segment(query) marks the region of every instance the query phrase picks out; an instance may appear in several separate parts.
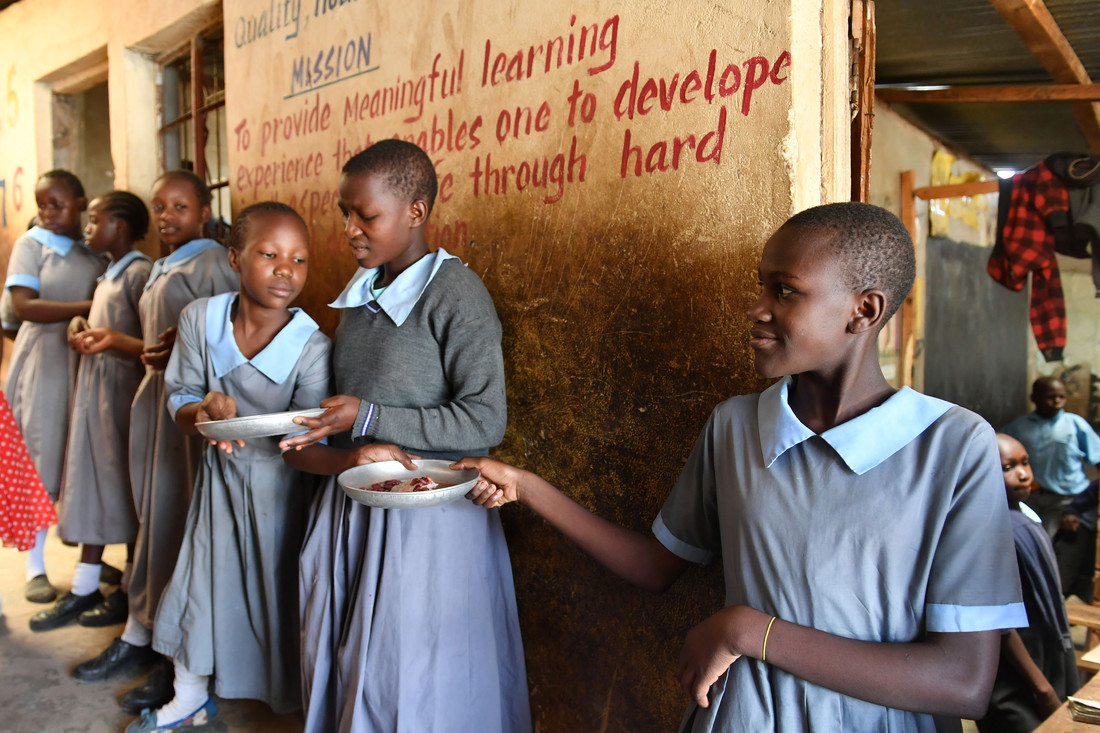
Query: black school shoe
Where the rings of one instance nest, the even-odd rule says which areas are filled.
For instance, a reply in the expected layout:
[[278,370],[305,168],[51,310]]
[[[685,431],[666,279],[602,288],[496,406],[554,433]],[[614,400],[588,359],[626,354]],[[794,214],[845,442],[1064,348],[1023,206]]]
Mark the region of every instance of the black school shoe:
[[87,595],[76,595],[70,591],[65,593],[52,607],[37,614],[30,619],[30,629],[35,632],[40,632],[54,629],[66,625],[74,620],[84,612],[96,606],[105,600],[102,594],[98,589]]
[[87,627],[102,627],[124,623],[128,615],[128,595],[120,590],[116,590],[105,598],[97,605],[79,614],[77,621],[80,625]]
[[132,667],[146,665],[154,661],[158,656],[152,649],[150,645],[144,646],[134,646],[124,641],[120,638],[116,638],[109,647],[96,657],[80,664],[73,670],[72,675],[75,679],[83,681],[91,681],[105,679],[112,676],[121,671]]
[[119,704],[123,711],[131,715],[140,715],[144,709],[155,710],[165,705],[174,698],[174,664],[169,658],[161,657],[145,681],[141,684],[123,695],[119,700]]
[[46,574],[39,574],[27,582],[25,588],[25,597],[27,601],[34,603],[52,603],[57,597],[56,591],[49,582]]

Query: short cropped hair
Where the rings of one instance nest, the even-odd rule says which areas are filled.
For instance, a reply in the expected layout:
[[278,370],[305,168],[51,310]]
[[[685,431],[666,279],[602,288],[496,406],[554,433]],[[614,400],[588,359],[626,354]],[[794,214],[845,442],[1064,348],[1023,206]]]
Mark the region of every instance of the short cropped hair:
[[53,169],[42,174],[39,178],[40,181],[60,182],[66,187],[74,199],[77,198],[85,197],[85,190],[82,184],[76,175],[67,170],[61,169]]
[[136,241],[142,239],[146,236],[150,222],[150,216],[144,201],[137,196],[127,191],[114,190],[97,197],[104,212],[123,221],[127,224],[131,237]]
[[176,169],[165,173],[158,177],[153,187],[161,181],[168,180],[175,180],[184,181],[190,184],[193,188],[200,207],[207,207],[211,205],[212,201],[212,195],[204,180],[192,171],[184,169]]
[[297,220],[306,235],[307,243],[309,239],[309,232],[307,224],[303,218],[295,209],[284,203],[272,201],[262,201],[249,206],[240,212],[233,223],[228,237],[227,246],[241,252],[244,248],[249,228],[254,220],[269,214],[277,214],[290,216]]
[[1041,376],[1034,381],[1032,387],[1032,393],[1034,394],[1042,390],[1043,392],[1060,385],[1065,390],[1065,384],[1063,380],[1057,377],[1049,376]]
[[916,275],[915,249],[908,231],[898,217],[883,208],[869,204],[853,202],[840,202],[813,207],[794,215],[780,229],[799,228],[833,234],[831,246],[840,259],[842,271],[846,274],[846,285],[854,292],[861,292],[871,289],[880,289],[886,294],[885,322],[894,314],[911,291]]
[[342,169],[343,176],[355,176],[379,175],[384,177],[387,187],[397,195],[404,197],[410,203],[417,200],[426,201],[429,214],[434,205],[438,184],[434,166],[428,154],[415,144],[399,139],[394,138],[381,140],[349,159]]

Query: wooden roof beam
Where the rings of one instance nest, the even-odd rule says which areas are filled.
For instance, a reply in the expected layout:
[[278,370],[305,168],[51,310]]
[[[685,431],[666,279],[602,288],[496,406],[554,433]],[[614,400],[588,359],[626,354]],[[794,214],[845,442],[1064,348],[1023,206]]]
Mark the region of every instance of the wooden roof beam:
[[[990,0],[991,4],[1017,33],[1055,81],[1060,84],[1092,84],[1089,75],[1042,0]],[[1100,152],[1100,103],[1082,101],[1073,103],[1075,118],[1093,152]]]
[[876,88],[876,96],[885,102],[918,103],[996,102],[1089,101],[1100,101],[1100,84],[1005,85],[983,85],[948,87],[931,89],[913,88]]

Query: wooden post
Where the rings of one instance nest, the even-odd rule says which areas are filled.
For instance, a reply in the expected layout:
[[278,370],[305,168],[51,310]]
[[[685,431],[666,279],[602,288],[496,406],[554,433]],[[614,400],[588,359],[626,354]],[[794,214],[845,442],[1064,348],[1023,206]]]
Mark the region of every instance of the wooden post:
[[190,59],[191,71],[191,118],[193,130],[193,143],[195,147],[193,158],[193,172],[203,180],[207,182],[207,169],[205,157],[206,132],[204,118],[204,113],[200,111],[204,103],[203,81],[204,77],[203,58],[203,42],[202,35],[198,34],[194,38],[191,45]]
[[875,65],[876,51],[875,8],[873,0],[853,0],[851,17],[851,33],[855,54],[856,77],[852,103],[855,114],[851,126],[851,172],[852,180],[851,201],[867,202],[869,197],[869,174],[875,94]]
[[[914,370],[916,343],[916,302],[912,291],[900,307],[900,317],[901,349],[899,359],[899,385],[912,387],[914,380]],[[916,248],[917,231],[914,189],[915,175],[913,170],[900,173],[900,197],[901,219],[911,236]]]

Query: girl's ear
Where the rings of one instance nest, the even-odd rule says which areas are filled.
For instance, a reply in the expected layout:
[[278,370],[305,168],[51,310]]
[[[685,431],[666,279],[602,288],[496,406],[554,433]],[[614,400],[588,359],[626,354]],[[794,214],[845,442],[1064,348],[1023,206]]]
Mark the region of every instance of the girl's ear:
[[429,212],[427,202],[420,200],[416,200],[409,206],[409,224],[410,228],[416,228],[422,226],[427,220]]
[[76,197],[74,201],[77,211],[82,212],[86,211],[88,202],[86,196],[79,196],[81,197]]
[[210,205],[205,205],[207,206],[203,206],[200,213],[202,218],[201,217],[202,228],[204,229],[207,222],[211,219],[212,215],[212,209]]
[[869,289],[859,294],[854,315],[850,320],[847,327],[848,333],[857,334],[869,331],[876,332],[882,324],[886,306],[886,297],[882,290],[876,289]]
[[228,247],[227,250],[228,256],[228,260],[232,270],[235,272],[240,273],[240,251],[233,247]]

